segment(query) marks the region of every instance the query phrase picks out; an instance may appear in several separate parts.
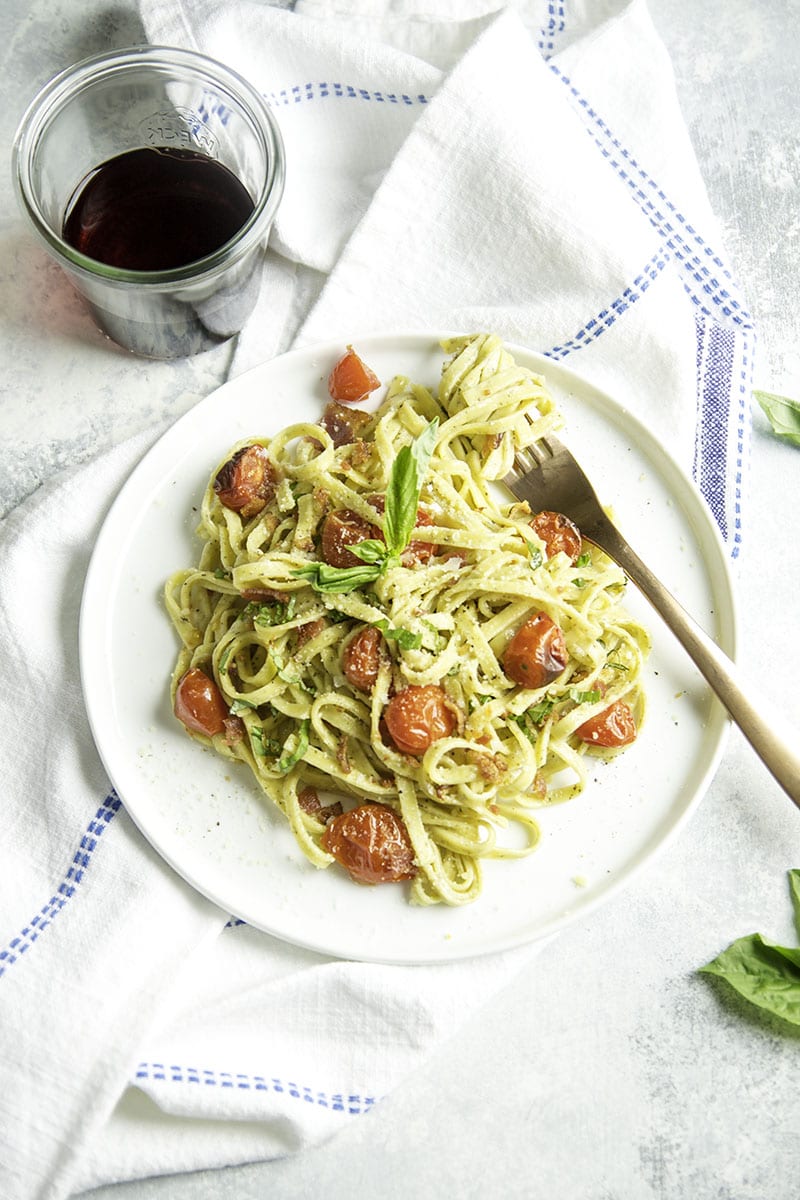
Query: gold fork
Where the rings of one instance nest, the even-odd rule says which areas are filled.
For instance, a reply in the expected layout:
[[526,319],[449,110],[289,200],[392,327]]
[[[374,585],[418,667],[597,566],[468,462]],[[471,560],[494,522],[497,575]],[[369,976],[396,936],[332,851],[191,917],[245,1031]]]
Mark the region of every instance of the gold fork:
[[768,706],[754,697],[746,697],[739,683],[734,664],[686,612],[632,549],[604,511],[591,484],[571,452],[555,436],[549,435],[516,454],[513,470],[505,476],[504,483],[517,498],[528,502],[533,512],[548,510],[563,513],[575,523],[585,538],[601,547],[624,571],[659,613],[768,768],[792,800],[800,807],[800,758],[776,732],[777,718],[770,715]]

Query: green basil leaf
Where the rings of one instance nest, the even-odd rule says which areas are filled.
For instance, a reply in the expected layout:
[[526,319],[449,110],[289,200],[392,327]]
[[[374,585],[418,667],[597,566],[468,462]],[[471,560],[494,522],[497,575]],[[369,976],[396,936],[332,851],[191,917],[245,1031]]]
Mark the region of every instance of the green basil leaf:
[[281,680],[290,684],[301,684],[302,682],[299,676],[290,673],[282,656],[278,654],[273,654],[272,658],[275,665],[277,675]]
[[396,628],[390,627],[387,620],[382,620],[375,623],[375,627],[381,631],[385,638],[393,640],[403,649],[416,649],[420,647],[422,643],[422,635],[403,628]]
[[271,601],[263,603],[256,603],[253,609],[249,604],[245,611],[251,615],[255,624],[262,627],[270,627],[283,624],[293,618],[296,600],[293,594],[287,602],[277,601]]
[[530,567],[534,570],[541,566],[544,560],[541,549],[532,542],[526,538],[525,539],[530,558]]
[[254,754],[259,757],[265,757],[269,755],[270,751],[261,726],[254,725],[250,727],[251,744]]
[[297,742],[294,750],[289,753],[285,753],[286,747],[290,739],[284,744],[284,754],[279,760],[277,766],[282,773],[288,773],[298,762],[302,760],[309,746],[309,734],[310,722],[309,718],[304,718],[300,723],[295,735],[289,737],[296,736]]
[[800,446],[800,403],[791,399],[769,392],[754,390],[753,395],[766,415],[776,435],[792,444]]
[[348,547],[351,552],[365,563],[381,565],[387,557],[387,548],[384,542],[374,539],[368,539]]
[[588,703],[588,704],[595,703],[602,698],[602,692],[598,690],[588,690],[586,691],[572,690],[571,697],[577,704]]
[[800,1025],[800,950],[794,951],[772,945],[764,940],[760,934],[752,934],[738,939],[713,961],[700,968],[702,972],[715,975],[723,979],[749,1002],[795,1025]]
[[555,700],[545,697],[518,716],[512,718],[531,741],[535,743],[539,728],[551,712],[555,705]]
[[790,891],[793,907],[795,926],[800,940],[800,870],[794,869],[788,872]]
[[308,580],[313,589],[322,594],[331,594],[348,592],[376,580],[381,575],[381,567],[375,564],[371,564],[350,568],[339,568],[316,562],[292,571],[293,576]]
[[400,450],[394,462],[386,495],[383,528],[386,545],[390,553],[399,554],[406,546],[416,524],[418,503],[421,489],[436,442],[438,430],[438,418],[434,418],[413,442]]

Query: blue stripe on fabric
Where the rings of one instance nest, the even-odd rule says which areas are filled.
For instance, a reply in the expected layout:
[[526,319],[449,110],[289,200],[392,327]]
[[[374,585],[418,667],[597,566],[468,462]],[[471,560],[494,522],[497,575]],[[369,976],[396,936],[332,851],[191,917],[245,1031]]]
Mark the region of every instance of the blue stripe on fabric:
[[232,1090],[270,1092],[349,1115],[360,1115],[368,1111],[376,1102],[375,1096],[344,1092],[330,1093],[288,1080],[257,1074],[231,1072],[161,1063],[143,1063],[139,1064],[135,1074],[134,1082],[164,1082],[193,1084],[202,1087],[215,1087]]
[[80,886],[92,862],[99,840],[120,808],[121,803],[116,793],[112,790],[90,820],[75,852],[71,863],[62,881],[49,900],[20,932],[0,952],[0,977],[27,951],[64,908]]
[[[731,544],[732,557],[738,557],[742,539],[742,488],[750,396],[752,385],[752,335],[745,331],[725,328],[697,317],[698,417],[694,466],[695,478],[725,537]],[[732,453],[734,461],[732,475],[727,464]],[[730,430],[735,429],[735,441],[731,439]]]
[[727,450],[736,345],[736,338],[733,330],[712,322],[702,330],[701,373],[699,380],[699,395],[700,407],[695,474],[700,489],[726,540],[728,536],[727,502]]
[[738,396],[736,442],[736,462],[734,480],[734,528],[732,557],[737,558],[742,542],[742,516],[743,478],[745,455],[749,446],[749,427],[750,399],[752,394],[755,341],[755,332],[740,332],[738,338],[741,348],[738,366]]
[[644,295],[653,280],[657,278],[669,261],[669,255],[659,250],[648,262],[633,282],[605,307],[592,316],[570,339],[544,352],[546,356],[558,361],[574,351],[582,349],[598,339],[627,309]]
[[548,21],[546,26],[542,29],[538,44],[539,51],[546,60],[554,52],[555,38],[564,31],[566,23],[564,0],[548,0]]
[[[588,119],[587,131],[617,174],[632,192],[639,206],[663,239],[665,245],[684,269],[684,286],[692,300],[704,315],[716,319],[723,318],[742,328],[752,329],[752,320],[744,304],[711,270],[709,263],[738,291],[728,268],[661,188],[614,135],[608,125],[556,64],[550,63],[550,69],[567,88],[578,106],[583,117]],[[645,185],[666,210],[669,216],[662,212],[634,176]],[[709,302],[715,305],[714,309],[707,307]]]
[[309,81],[304,84],[264,93],[265,100],[273,107],[285,107],[306,102],[329,99],[356,99],[369,102],[393,104],[403,106],[426,105],[429,101],[428,97],[421,93],[414,95],[363,88],[341,82]]

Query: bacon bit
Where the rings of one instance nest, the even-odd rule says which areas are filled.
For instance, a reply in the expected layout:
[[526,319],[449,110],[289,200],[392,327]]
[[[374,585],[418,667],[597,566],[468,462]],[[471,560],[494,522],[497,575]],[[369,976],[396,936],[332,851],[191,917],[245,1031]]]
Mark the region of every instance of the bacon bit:
[[244,723],[238,715],[231,714],[223,719],[226,746],[231,747],[243,740],[246,732],[246,728]]
[[353,466],[357,468],[361,466],[371,458],[372,454],[371,444],[361,439],[357,439],[353,446],[353,450],[350,457]]
[[507,769],[507,765],[501,755],[497,754],[488,755],[477,751],[469,751],[467,755],[468,760],[476,766],[479,774],[486,782],[493,783],[497,781]]
[[333,818],[342,814],[342,805],[339,801],[326,805],[322,805],[316,791],[313,787],[307,786],[300,791],[297,797],[299,805],[304,812],[316,818],[316,820],[325,825]]
[[538,799],[545,799],[548,792],[546,780],[541,772],[537,772],[534,778],[530,791],[531,795]]
[[371,419],[370,414],[362,410],[349,408],[335,400],[331,400],[326,406],[320,424],[330,436],[336,448],[355,442]]
[[297,628],[296,633],[298,646],[302,646],[322,632],[327,626],[329,621],[324,617],[319,617]]
[[297,796],[299,806],[305,812],[311,815],[316,814],[322,807],[316,790],[312,786],[307,786],[300,791]]
[[349,774],[352,768],[349,758],[349,744],[347,735],[343,735],[339,740],[336,751],[336,756],[337,762],[341,770],[345,774]]
[[243,589],[240,594],[243,599],[249,602],[267,603],[272,602],[284,603],[286,599],[286,594],[273,590],[256,586],[257,587],[247,588]]

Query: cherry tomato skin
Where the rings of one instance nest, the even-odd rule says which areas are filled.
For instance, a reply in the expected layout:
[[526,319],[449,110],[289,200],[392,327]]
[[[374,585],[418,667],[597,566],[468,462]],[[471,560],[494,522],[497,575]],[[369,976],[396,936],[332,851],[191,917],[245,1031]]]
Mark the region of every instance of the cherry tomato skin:
[[362,561],[350,551],[349,547],[369,539],[382,539],[381,530],[352,510],[343,509],[330,512],[323,521],[321,540],[321,554],[325,562],[332,566],[342,568],[363,565]]
[[623,700],[617,700],[604,710],[584,722],[576,731],[578,738],[589,745],[611,748],[629,745],[636,739],[637,730],[632,708]]
[[422,755],[434,741],[452,734],[456,726],[456,716],[449,704],[444,690],[437,684],[423,685],[410,685],[398,692],[391,698],[384,711],[385,723],[394,746],[403,753],[418,756]]
[[225,721],[229,714],[229,709],[216,683],[198,668],[191,668],[181,678],[177,686],[174,703],[175,714],[188,730],[210,737],[220,733],[225,729]]
[[240,448],[221,468],[214,481],[214,489],[222,505],[250,517],[262,509],[274,495],[277,479],[276,472],[264,447],[257,444]]
[[515,683],[524,688],[540,688],[555,679],[567,666],[568,654],[563,631],[545,612],[540,612],[526,620],[510,641],[502,657],[502,664],[505,674]]
[[531,520],[530,525],[545,544],[546,555],[549,559],[559,552],[565,552],[573,564],[580,555],[582,548],[582,536],[576,525],[565,515],[557,512],[542,510]]
[[403,820],[391,809],[378,803],[367,803],[333,818],[327,826],[321,841],[322,846],[347,870],[356,882],[370,884],[393,882],[411,878],[416,874],[413,848]]
[[370,692],[376,682],[380,666],[382,637],[378,629],[368,625],[355,635],[346,645],[342,654],[342,664],[345,678],[355,689],[365,692]]
[[[419,564],[426,564],[432,556],[439,552],[439,547],[432,543],[419,540],[411,539],[401,556],[402,565],[410,567]],[[416,521],[417,526],[429,526],[435,523],[432,518],[424,509],[418,509]]]
[[355,403],[364,399],[380,385],[380,381],[375,374],[363,361],[350,345],[347,350],[333,367],[328,379],[328,390],[332,399],[341,403]]

